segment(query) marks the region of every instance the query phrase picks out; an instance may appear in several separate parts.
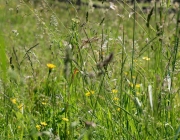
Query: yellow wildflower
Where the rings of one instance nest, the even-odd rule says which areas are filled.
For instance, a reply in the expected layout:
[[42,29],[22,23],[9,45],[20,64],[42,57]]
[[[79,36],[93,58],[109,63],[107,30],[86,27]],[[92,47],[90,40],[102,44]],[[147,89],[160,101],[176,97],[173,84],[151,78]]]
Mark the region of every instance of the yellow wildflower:
[[52,69],[56,67],[54,64],[52,64],[48,63],[47,66],[49,69]]
[[42,105],[46,105],[47,103],[46,102],[42,102]]
[[96,92],[92,91],[87,91],[89,92],[85,93],[85,97],[86,95],[87,97],[94,94]]
[[136,92],[137,97],[138,96],[141,95],[140,92]]
[[117,111],[120,111],[122,109],[118,108],[117,107]]
[[21,103],[18,107],[18,108],[23,114],[23,108],[25,106]]
[[42,126],[46,126],[48,124],[46,122],[42,122],[40,123]]
[[115,94],[119,91],[117,89],[113,89],[112,92],[112,93],[116,93]]
[[118,97],[113,97],[115,98],[112,100],[117,101],[120,99]]
[[141,85],[140,84],[136,84],[135,86],[136,88],[140,88]]
[[88,92],[84,95],[89,96],[92,94],[89,92]]
[[70,120],[67,118],[62,118],[63,121],[68,122]]
[[145,57],[141,58],[147,61],[151,60],[149,59],[151,58]]
[[36,125],[37,130],[40,131],[41,127],[41,125]]
[[133,83],[129,83],[130,86],[133,87]]
[[94,91],[90,91],[92,95],[93,94],[96,93]]
[[10,99],[13,104],[16,104],[16,99],[14,98],[15,99],[12,98]]

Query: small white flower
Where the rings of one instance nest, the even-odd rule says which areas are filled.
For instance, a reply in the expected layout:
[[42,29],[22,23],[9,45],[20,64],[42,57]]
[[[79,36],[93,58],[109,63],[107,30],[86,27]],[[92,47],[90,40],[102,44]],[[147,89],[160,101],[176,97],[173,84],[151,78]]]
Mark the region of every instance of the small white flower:
[[129,18],[131,18],[131,17],[134,13],[135,12],[130,12],[129,14]]
[[114,5],[114,3],[110,2],[110,9],[115,10],[117,9],[117,6]]

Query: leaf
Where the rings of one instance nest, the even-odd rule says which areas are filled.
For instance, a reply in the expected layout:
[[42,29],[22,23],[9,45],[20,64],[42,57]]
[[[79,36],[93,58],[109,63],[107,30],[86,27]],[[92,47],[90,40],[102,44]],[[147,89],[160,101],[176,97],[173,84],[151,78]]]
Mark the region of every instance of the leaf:
[[177,130],[175,135],[174,140],[178,140],[178,138],[180,131],[180,125]]
[[153,13],[154,7],[153,7],[149,13],[147,17],[147,21],[146,25],[149,29],[149,24],[151,17]]

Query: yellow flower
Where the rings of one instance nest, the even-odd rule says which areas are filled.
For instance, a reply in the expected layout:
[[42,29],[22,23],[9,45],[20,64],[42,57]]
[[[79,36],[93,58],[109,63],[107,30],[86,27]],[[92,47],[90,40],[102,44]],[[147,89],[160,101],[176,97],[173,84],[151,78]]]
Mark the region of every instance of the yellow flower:
[[42,122],[40,123],[42,126],[46,126],[48,124],[46,122]]
[[52,69],[56,67],[54,64],[52,64],[48,63],[47,66],[49,69]]
[[130,86],[133,87],[133,83],[129,83]]
[[68,122],[70,120],[67,118],[62,118],[63,121]]
[[36,125],[37,130],[40,131],[41,127],[41,125]]
[[90,91],[91,95],[92,94],[96,93],[94,91]]
[[140,92],[136,92],[137,97],[138,96],[141,95]]
[[15,99],[12,98],[10,99],[13,104],[16,104],[16,99],[14,98]]
[[89,96],[92,94],[89,92],[88,92],[84,95]]
[[136,88],[140,88],[141,85],[140,84],[136,84],[135,86]]
[[149,59],[151,58],[145,57],[141,58],[147,61],[151,60]]
[[120,111],[122,109],[118,108],[117,107],[117,111]]
[[42,102],[42,105],[46,105],[47,103],[46,102]]
[[85,97],[86,95],[87,97],[94,94],[96,92],[92,91],[87,91],[89,92],[85,93]]
[[117,89],[113,89],[112,92],[112,93],[116,93],[115,94],[119,91]]
[[19,110],[23,113],[24,104],[23,106],[22,102],[18,107]]
[[118,97],[113,97],[115,98],[112,100],[117,101],[120,99]]

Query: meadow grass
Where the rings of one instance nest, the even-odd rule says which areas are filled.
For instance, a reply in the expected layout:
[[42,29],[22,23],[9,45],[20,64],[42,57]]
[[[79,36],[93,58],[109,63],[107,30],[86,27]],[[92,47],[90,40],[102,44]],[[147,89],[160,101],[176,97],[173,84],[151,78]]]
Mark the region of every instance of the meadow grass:
[[[108,2],[90,1],[89,5],[85,5],[80,7],[72,3],[62,3],[43,0],[36,3],[24,1],[12,0],[0,2],[0,20],[1,18],[0,50],[0,139],[5,140],[37,139],[44,140],[63,140],[80,139],[89,140],[93,139],[98,140],[148,140],[159,139],[166,140],[179,139],[180,127],[179,103],[180,99],[179,90],[179,69],[180,55],[178,51],[179,43],[179,4],[170,2],[170,0],[158,2],[154,1],[149,4],[135,2],[131,4],[126,1],[116,1],[110,4]],[[102,8],[93,8],[92,3],[98,4]],[[146,12],[141,9],[145,6],[147,7]],[[171,12],[172,7],[176,12]]]

